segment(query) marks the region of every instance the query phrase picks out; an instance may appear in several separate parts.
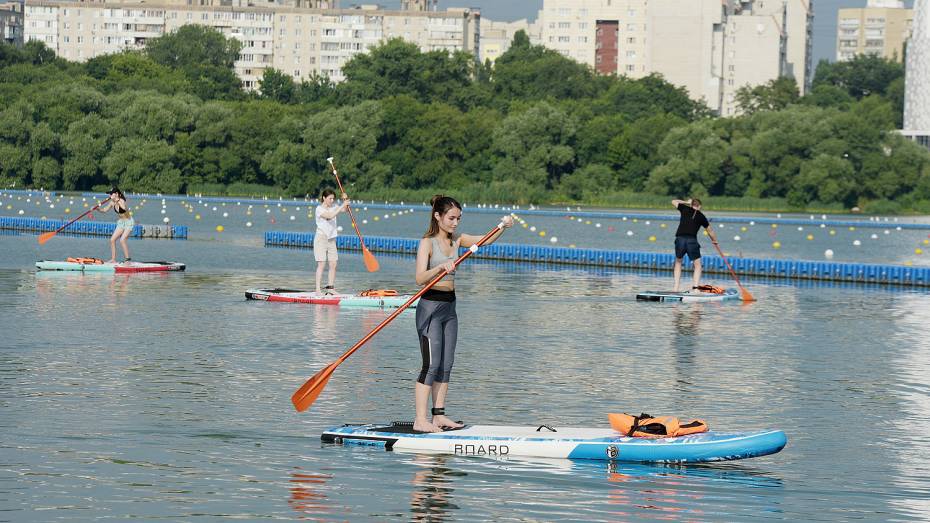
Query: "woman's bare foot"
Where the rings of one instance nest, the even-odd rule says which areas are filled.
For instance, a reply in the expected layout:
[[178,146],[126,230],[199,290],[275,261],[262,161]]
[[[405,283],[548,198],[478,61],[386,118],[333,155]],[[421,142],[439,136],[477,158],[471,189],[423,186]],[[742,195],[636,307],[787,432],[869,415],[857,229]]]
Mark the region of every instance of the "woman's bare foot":
[[115,264],[116,262],[116,260],[112,258],[105,263],[108,263]]
[[464,425],[455,422],[450,419],[444,415],[435,415],[432,419],[433,425],[441,429],[444,428],[460,428]]
[[413,426],[413,430],[419,432],[440,432],[441,429],[429,422],[424,419],[416,419]]

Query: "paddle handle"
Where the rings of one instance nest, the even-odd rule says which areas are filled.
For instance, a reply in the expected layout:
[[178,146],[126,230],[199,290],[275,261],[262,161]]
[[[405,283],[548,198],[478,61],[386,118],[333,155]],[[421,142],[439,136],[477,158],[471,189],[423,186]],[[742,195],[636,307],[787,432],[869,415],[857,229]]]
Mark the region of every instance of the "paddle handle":
[[92,208],[66,223],[66,224],[60,227],[51,234],[46,237],[46,241],[72,224],[97,209],[108,200],[104,200],[99,202]]
[[[376,327],[348,350],[336,361],[337,365],[341,363],[350,356],[383,328],[448,274],[448,271],[443,270],[421,289],[391,314]],[[504,228],[504,223],[502,222],[492,229],[477,242],[468,248],[466,252],[453,262],[453,269],[474,253],[492,237]]]
[[[367,250],[363,239],[353,214],[349,205],[347,205],[346,208],[351,220],[353,227],[357,234],[363,251]],[[332,158],[328,158],[327,160],[331,166],[332,172],[336,180],[342,194],[347,194],[345,191],[340,179]]]

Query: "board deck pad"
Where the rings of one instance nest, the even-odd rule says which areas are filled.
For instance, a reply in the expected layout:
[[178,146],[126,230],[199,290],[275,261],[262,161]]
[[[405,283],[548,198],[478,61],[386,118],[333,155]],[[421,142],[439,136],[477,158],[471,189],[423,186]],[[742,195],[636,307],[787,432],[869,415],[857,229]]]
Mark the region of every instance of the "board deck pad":
[[436,433],[417,433],[412,431],[412,422],[398,424],[348,424],[325,431],[320,437],[323,442],[340,444],[380,447],[388,450],[472,456],[558,458],[604,460],[637,462],[695,463],[742,459],[778,453],[788,442],[783,431],[769,430],[742,432],[708,432],[677,437],[651,439],[627,437],[609,428],[576,428],[545,425],[524,427],[513,426],[467,425],[459,429]]

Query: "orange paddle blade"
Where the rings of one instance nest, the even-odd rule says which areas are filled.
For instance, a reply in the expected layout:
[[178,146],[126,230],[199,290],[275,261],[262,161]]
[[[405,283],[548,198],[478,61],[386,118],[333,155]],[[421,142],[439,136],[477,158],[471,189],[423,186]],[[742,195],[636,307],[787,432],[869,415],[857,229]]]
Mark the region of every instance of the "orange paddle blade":
[[332,375],[336,367],[340,364],[342,360],[337,360],[317,373],[312,377],[292,395],[291,399],[297,411],[302,412],[308,409],[314,403],[321,393]]
[[52,232],[48,232],[41,234],[38,238],[38,243],[41,245],[45,243],[53,237],[58,232],[56,231],[50,231]]
[[363,247],[363,256],[364,262],[366,267],[369,272],[374,272],[378,271],[380,267],[378,262],[375,257],[367,247]]
[[750,292],[741,286],[740,287],[741,293],[741,297],[742,301],[757,301]]

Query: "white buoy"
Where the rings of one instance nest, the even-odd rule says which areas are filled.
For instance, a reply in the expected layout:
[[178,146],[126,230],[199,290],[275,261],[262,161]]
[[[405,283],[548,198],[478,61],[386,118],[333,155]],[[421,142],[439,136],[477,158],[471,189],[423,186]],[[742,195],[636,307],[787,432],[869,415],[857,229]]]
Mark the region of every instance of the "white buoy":
[[293,221],[297,218],[296,217],[295,215],[291,215],[290,218],[291,221]]
[[595,226],[597,228],[601,228],[601,223],[596,223]]
[[861,245],[861,241],[859,240],[854,240],[853,245],[855,246],[859,246]]
[[742,238],[738,235],[737,235],[733,237],[733,240],[736,241],[740,241],[741,239]]
[[224,218],[227,218],[228,216],[228,212],[224,212],[223,215]]
[[550,242],[553,243],[557,243],[558,240],[556,236],[555,238],[554,236],[550,238]]
[[168,224],[170,220],[167,216],[163,218],[163,222],[167,224],[167,222]]
[[870,237],[870,239],[878,239],[878,235],[873,233]]
[[162,209],[161,212],[161,214],[166,214],[166,210],[164,209]]
[[627,236],[632,236],[634,235],[633,231],[629,230],[626,233]]
[[250,221],[246,222],[246,227],[252,227],[252,223],[253,222]]
[[825,258],[830,259],[832,259],[834,255],[834,251],[831,249],[826,249],[824,253]]
[[890,231],[886,229],[885,231],[884,229],[884,234],[887,235],[891,234],[890,233]]
[[535,226],[531,226],[530,229],[531,232],[535,232],[536,231],[536,227]]
[[368,220],[367,219],[363,219],[362,223],[365,224],[369,223],[368,222]]

